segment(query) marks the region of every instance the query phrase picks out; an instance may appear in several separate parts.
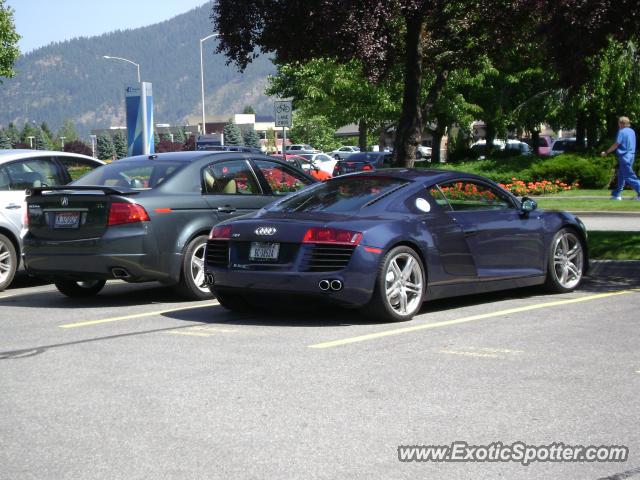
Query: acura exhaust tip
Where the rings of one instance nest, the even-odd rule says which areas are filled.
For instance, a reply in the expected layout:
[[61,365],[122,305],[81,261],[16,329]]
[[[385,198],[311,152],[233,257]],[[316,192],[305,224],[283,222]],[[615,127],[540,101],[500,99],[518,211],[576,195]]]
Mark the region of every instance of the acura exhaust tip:
[[318,285],[321,290],[326,291],[330,289],[331,285],[330,281],[325,279],[323,280],[321,280]]
[[333,280],[330,282],[330,286],[331,290],[335,291],[339,291],[342,290],[343,286],[343,285],[342,281],[338,280]]

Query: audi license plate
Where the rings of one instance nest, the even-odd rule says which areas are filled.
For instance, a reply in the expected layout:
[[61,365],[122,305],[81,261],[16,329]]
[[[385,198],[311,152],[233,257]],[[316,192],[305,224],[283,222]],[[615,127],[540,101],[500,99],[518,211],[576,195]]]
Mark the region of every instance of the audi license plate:
[[80,212],[57,212],[55,216],[54,228],[78,228],[80,219]]
[[278,258],[279,249],[280,243],[258,242],[252,242],[250,247],[249,260],[277,260]]

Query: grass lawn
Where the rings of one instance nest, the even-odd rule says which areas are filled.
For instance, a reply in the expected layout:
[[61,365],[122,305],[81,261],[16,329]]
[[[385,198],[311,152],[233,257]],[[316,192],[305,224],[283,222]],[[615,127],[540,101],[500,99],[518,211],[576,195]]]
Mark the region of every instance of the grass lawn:
[[550,198],[542,196],[531,196],[538,203],[539,207],[549,210],[564,210],[572,212],[579,211],[597,211],[636,212],[640,213],[640,201],[630,200],[631,196],[628,194],[623,194],[623,201],[614,201],[607,198],[599,199],[594,199],[572,198],[570,195],[562,198]]
[[640,232],[612,231],[592,231],[588,233],[589,254],[592,259],[627,260],[640,260]]

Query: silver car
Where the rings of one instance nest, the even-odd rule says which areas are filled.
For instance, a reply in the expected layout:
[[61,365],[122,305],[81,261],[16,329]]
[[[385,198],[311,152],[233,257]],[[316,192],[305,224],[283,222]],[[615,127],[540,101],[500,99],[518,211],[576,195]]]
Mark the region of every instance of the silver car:
[[22,248],[20,238],[23,222],[25,199],[25,190],[34,187],[64,185],[105,163],[94,158],[83,155],[65,152],[37,150],[0,150],[0,292],[9,286],[19,265]]

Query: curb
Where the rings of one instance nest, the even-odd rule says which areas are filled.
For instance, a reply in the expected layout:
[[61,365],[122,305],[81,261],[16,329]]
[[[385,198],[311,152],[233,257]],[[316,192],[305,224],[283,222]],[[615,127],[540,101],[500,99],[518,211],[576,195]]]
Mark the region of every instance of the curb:
[[640,212],[634,212],[612,211],[571,211],[572,214],[583,217],[587,217],[591,216],[596,217],[640,217]]
[[589,265],[589,270],[587,276],[591,277],[600,276],[610,276],[617,277],[636,278],[640,280],[640,260],[590,260]]

